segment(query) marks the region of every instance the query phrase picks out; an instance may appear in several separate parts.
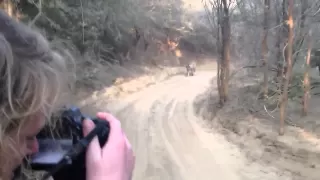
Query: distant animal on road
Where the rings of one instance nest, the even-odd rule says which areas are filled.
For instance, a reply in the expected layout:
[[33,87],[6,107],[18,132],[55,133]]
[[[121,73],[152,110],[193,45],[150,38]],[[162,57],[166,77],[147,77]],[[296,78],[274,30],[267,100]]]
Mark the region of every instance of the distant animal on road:
[[194,76],[195,75],[196,67],[196,62],[194,61],[191,62],[186,65],[187,76],[191,76],[189,75]]

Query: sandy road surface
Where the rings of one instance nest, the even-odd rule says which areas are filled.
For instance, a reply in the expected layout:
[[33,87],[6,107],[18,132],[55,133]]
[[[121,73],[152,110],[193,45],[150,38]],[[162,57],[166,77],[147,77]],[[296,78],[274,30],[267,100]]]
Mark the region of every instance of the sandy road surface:
[[[133,179],[136,180],[209,180],[220,179],[227,180],[250,179],[292,179],[287,176],[282,175],[276,168],[253,163],[249,164],[237,147],[228,142],[220,135],[216,133],[209,133],[201,124],[201,120],[194,115],[193,106],[193,99],[200,93],[204,92],[209,86],[209,82],[216,73],[208,71],[199,72],[193,77],[186,77],[182,75],[176,76],[164,82],[152,86],[118,101],[108,102],[107,108],[120,119],[129,139],[132,143],[136,157],[136,166]],[[105,107],[107,103],[102,101],[96,102],[97,107]]]

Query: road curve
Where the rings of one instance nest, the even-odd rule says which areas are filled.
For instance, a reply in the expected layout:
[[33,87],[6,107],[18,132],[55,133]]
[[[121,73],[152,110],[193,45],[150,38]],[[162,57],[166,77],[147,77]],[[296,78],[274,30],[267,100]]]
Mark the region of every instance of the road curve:
[[[120,119],[129,139],[133,146],[134,151],[136,155],[136,164],[133,179],[136,180],[212,180],[219,179],[224,180],[257,179],[291,179],[283,177],[277,177],[277,173],[266,170],[263,165],[248,163],[237,147],[227,141],[219,134],[206,131],[200,124],[201,120],[194,114],[193,106],[193,102],[197,95],[201,94],[209,88],[211,79],[216,75],[214,71],[198,72],[194,77],[187,77],[183,75],[175,76],[168,80],[149,87],[120,100],[112,102],[108,102],[107,108]],[[96,103],[96,107],[106,107],[106,103],[102,100]]]

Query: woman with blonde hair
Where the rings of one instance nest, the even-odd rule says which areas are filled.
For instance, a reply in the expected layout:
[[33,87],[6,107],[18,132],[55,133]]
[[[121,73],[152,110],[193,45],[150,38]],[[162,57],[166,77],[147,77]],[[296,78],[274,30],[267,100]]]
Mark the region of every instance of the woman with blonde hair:
[[[41,34],[25,25],[11,18],[4,12],[0,10],[0,94],[0,180],[6,180],[13,179],[13,175],[16,168],[20,166],[24,158],[28,155],[37,153],[38,149],[38,144],[36,136],[46,124],[50,124],[50,115],[59,107],[58,103],[67,84],[65,76],[68,74],[67,62],[61,55],[50,48],[49,43]],[[98,113],[97,116],[110,122],[110,133],[108,143],[101,148],[96,137],[90,144],[86,153],[87,180],[98,180],[102,179],[115,180],[127,180],[131,178],[134,164],[134,158],[131,146],[121,128],[120,122],[110,114],[106,113]],[[83,125],[84,129],[83,131],[84,135],[88,134],[94,125],[91,121],[85,120]]]

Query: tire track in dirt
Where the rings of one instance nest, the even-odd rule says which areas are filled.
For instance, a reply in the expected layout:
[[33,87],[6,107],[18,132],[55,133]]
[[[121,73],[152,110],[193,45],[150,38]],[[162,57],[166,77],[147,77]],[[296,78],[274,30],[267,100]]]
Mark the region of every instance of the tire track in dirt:
[[[117,117],[122,120],[122,124],[125,130],[129,130],[125,132],[129,134],[128,137],[132,144],[136,144],[134,151],[139,153],[142,156],[136,157],[140,159],[139,160],[140,166],[137,166],[134,173],[138,175],[136,179],[156,179],[157,173],[161,168],[166,169],[162,167],[156,167],[159,165],[153,165],[161,163],[153,163],[158,157],[154,155],[155,151],[161,151],[161,145],[156,144],[157,140],[154,140],[154,136],[158,135],[158,127],[155,127],[154,118],[162,114],[159,99],[168,93],[164,89],[154,86],[147,89],[143,93],[138,93],[124,100],[122,103],[126,103],[129,101],[128,105],[123,108],[115,107],[114,111],[110,110],[117,113]],[[176,80],[168,81],[163,83],[173,89],[177,88],[179,85]],[[141,112],[143,111],[136,112],[134,107],[146,107],[146,112]],[[158,95],[150,97],[148,96],[144,97],[145,94],[151,94],[157,90]],[[165,176],[159,176],[160,179],[168,179],[167,175]],[[126,120],[131,117],[135,119],[130,120]],[[152,148],[146,148],[146,147],[152,146]],[[166,174],[164,171],[160,174]],[[163,154],[162,152],[157,154]],[[138,131],[134,131],[138,129]],[[150,149],[152,149],[151,153]]]
[[[197,179],[206,180],[222,179],[227,180],[246,180],[263,179],[267,180],[284,179],[292,179],[288,177],[280,177],[276,176],[278,169],[267,169],[268,173],[265,172],[266,167],[257,163],[249,164],[245,157],[237,147],[225,140],[223,136],[216,133],[206,132],[204,127],[200,126],[201,119],[194,115],[193,101],[197,95],[203,93],[210,85],[210,81],[215,74],[211,71],[198,72],[194,77],[175,76],[165,81],[118,100],[112,101],[105,106],[121,120],[123,128],[132,144],[136,157],[136,165],[133,177],[134,180],[193,180]],[[101,111],[104,104],[103,99],[96,103]]]
[[223,177],[226,179],[240,179],[238,176],[228,172],[229,167],[224,169],[213,157],[212,152],[208,149],[206,144],[202,144],[197,135],[195,129],[195,125],[190,122],[196,120],[191,117],[189,112],[193,113],[193,108],[189,108],[193,99],[201,89],[197,89],[195,86],[194,91],[189,91],[189,94],[184,94],[185,88],[180,88],[170,93],[171,97],[171,103],[166,102],[165,105],[167,109],[167,117],[157,121],[162,130],[165,135],[163,138],[171,148],[177,151],[173,155],[176,159],[180,158],[180,161],[183,161],[184,169],[193,169],[193,173],[183,179],[212,179],[213,171],[215,177]]

